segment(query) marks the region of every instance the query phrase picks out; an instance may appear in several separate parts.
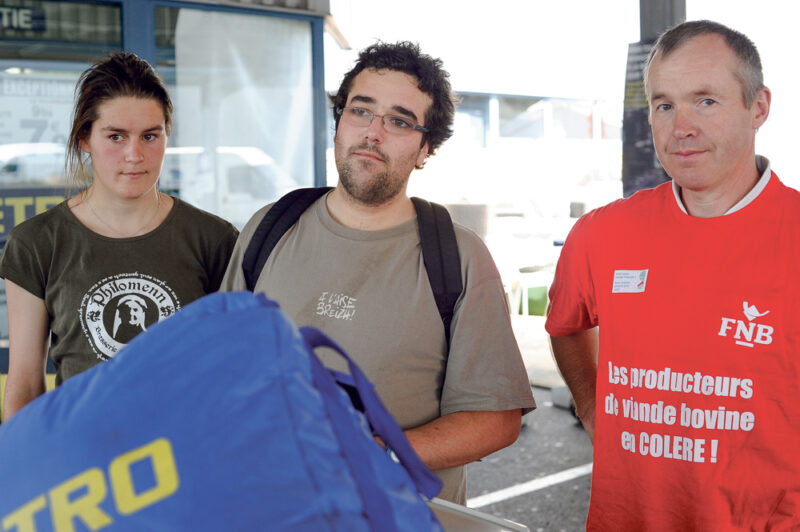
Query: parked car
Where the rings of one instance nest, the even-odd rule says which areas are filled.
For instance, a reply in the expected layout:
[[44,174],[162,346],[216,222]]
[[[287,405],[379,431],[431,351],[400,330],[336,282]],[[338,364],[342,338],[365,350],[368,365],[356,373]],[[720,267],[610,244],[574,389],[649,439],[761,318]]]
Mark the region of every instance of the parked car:
[[53,143],[16,143],[0,145],[0,186],[5,187],[59,186],[64,184],[65,149],[64,145]]
[[255,211],[301,185],[272,158],[260,148],[249,146],[218,146],[212,154],[200,146],[168,147],[162,172],[162,190],[178,190],[180,197],[197,206],[221,216],[241,229]]

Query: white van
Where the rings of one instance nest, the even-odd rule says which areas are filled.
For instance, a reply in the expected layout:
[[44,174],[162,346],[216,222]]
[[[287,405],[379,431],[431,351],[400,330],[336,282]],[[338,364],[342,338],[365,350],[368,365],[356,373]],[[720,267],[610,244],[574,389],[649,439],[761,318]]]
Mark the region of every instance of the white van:
[[17,143],[0,145],[0,186],[5,187],[58,186],[64,184],[65,146],[60,144],[52,143]]

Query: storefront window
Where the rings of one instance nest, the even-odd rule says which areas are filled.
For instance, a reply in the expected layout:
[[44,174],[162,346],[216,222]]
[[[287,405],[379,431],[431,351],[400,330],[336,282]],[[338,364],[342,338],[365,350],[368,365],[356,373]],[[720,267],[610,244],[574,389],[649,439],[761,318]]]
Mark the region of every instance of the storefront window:
[[74,89],[78,76],[94,59],[122,46],[120,7],[88,3],[23,0],[19,1],[0,0],[0,248],[13,226],[57,203],[64,195],[64,159],[66,141],[70,126]]
[[[314,129],[313,34],[322,30],[311,18],[271,14],[250,10],[240,12],[208,5],[189,8],[158,6],[156,2],[147,2],[156,23],[151,27],[136,26],[136,20],[121,20],[129,1],[139,8],[145,0],[85,1],[0,0],[0,251],[12,227],[60,202],[67,194],[64,173],[65,146],[70,127],[75,85],[79,76],[90,64],[112,51],[125,49],[148,50],[155,44],[154,64],[167,84],[174,104],[173,128],[161,176],[161,189],[230,221],[241,228],[255,211],[293,188],[314,185],[315,165]],[[0,371],[1,375],[8,333],[3,283],[0,279]],[[142,28],[141,34],[128,32],[123,42],[123,28]]]
[[156,7],[157,68],[169,85],[175,109],[173,130],[162,173],[162,187],[199,207],[219,215],[241,228],[256,210],[294,188],[314,185],[312,52],[310,23],[299,20],[179,8]]

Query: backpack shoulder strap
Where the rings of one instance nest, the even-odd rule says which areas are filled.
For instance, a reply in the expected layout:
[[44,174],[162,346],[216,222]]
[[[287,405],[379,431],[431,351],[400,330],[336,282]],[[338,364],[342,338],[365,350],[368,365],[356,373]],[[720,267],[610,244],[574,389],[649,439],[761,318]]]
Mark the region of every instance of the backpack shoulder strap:
[[243,256],[242,267],[245,278],[247,289],[253,291],[263,268],[270,254],[280,239],[297,221],[300,217],[316,200],[329,191],[332,187],[319,187],[315,188],[303,188],[294,190],[281,197],[269,210],[259,224],[254,233]]
[[419,235],[423,259],[437,306],[444,326],[448,349],[450,345],[450,327],[456,302],[460,296],[463,289],[459,252],[452,219],[444,206],[415,197],[411,197],[417,214]]

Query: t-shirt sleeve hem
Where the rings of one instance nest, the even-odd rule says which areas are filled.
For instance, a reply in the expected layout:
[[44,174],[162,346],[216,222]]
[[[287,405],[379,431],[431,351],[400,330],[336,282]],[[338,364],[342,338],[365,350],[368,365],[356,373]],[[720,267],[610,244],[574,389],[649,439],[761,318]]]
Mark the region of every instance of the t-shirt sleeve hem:
[[492,404],[487,404],[485,399],[481,402],[459,402],[459,404],[453,404],[446,407],[442,407],[441,412],[441,416],[459,412],[474,411],[502,411],[518,409],[522,409],[523,415],[534,410],[537,406],[534,398],[532,397],[528,400],[509,402],[495,402]]
[[5,266],[0,269],[0,277],[19,286],[36,297],[44,300],[44,290],[30,278],[30,275],[24,275],[11,267]]
[[587,330],[591,329],[595,326],[567,327],[561,327],[554,325],[552,325],[546,322],[545,327],[546,332],[552,337],[562,337]]

